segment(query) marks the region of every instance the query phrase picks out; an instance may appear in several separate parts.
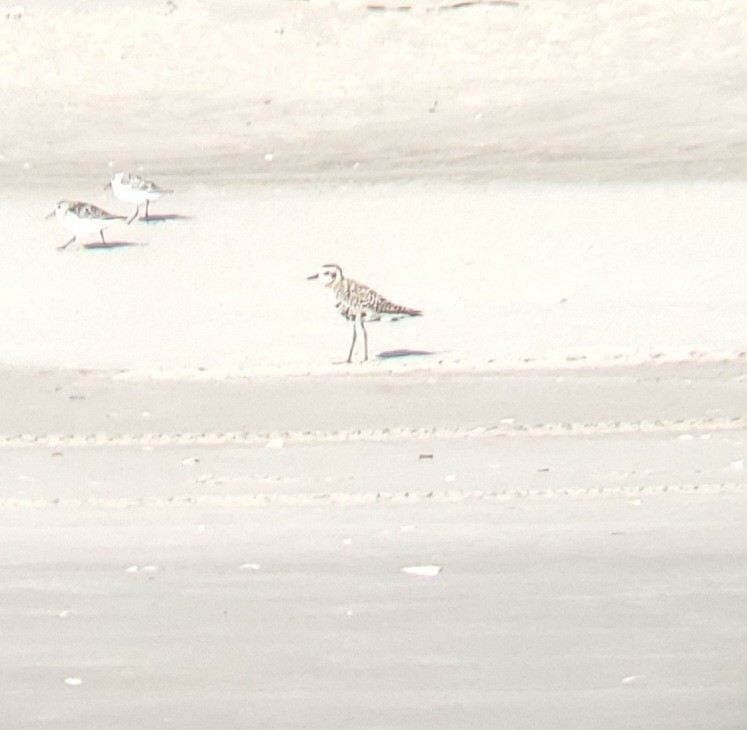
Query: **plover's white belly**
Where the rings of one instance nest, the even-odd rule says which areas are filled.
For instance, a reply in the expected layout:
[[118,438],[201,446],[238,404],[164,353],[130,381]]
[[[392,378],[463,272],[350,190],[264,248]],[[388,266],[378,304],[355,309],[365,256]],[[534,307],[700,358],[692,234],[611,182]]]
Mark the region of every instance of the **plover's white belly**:
[[143,196],[143,199],[152,202],[156,200],[162,196],[162,191],[158,190],[149,190],[147,191],[140,191]]
[[144,191],[134,190],[132,188],[124,186],[114,186],[114,195],[121,201],[130,204],[139,205],[150,199],[145,196]]
[[148,202],[152,202],[161,197],[163,191],[150,189],[139,189],[128,186],[114,184],[113,190],[116,197],[123,202],[131,204],[138,205]]
[[92,218],[88,218],[66,215],[63,221],[64,228],[74,235],[78,236],[92,233],[96,233],[114,223],[118,219]]

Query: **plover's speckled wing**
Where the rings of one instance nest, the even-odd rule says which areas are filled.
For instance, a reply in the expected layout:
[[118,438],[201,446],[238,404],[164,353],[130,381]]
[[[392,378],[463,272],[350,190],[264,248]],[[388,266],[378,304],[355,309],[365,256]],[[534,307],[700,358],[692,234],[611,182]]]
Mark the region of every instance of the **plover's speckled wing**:
[[157,193],[164,194],[173,192],[173,191],[162,188],[152,181],[143,178],[139,176],[131,176],[129,179],[129,185],[132,190],[147,193]]
[[337,301],[336,306],[339,313],[348,319],[355,319],[356,315],[363,316],[370,320],[380,319],[382,315],[401,316],[421,316],[423,312],[393,303],[371,288],[352,279],[342,279],[335,288],[335,293]]
[[95,205],[81,201],[72,201],[67,209],[69,213],[79,218],[83,219],[107,221],[112,220],[126,220],[126,216],[119,215],[110,213]]

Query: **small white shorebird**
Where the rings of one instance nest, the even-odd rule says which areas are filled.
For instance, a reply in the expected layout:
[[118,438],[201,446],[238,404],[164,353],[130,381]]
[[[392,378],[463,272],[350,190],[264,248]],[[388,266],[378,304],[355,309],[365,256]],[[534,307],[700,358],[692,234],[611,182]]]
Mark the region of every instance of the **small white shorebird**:
[[146,180],[139,176],[126,173],[118,172],[112,176],[105,189],[111,188],[116,198],[123,202],[137,206],[131,220],[133,220],[139,216],[140,205],[145,204],[145,220],[148,220],[149,210],[149,203],[158,199],[165,194],[171,193],[174,191],[161,188],[152,181]]
[[61,200],[56,204],[55,209],[48,214],[46,218],[56,217],[57,221],[74,237],[57,249],[63,250],[81,236],[88,235],[98,232],[104,245],[106,245],[103,230],[116,222],[127,220],[126,216],[112,214],[92,204],[80,201]]
[[364,361],[368,359],[368,339],[364,322],[386,319],[393,321],[407,317],[422,316],[422,311],[398,305],[388,300],[371,288],[351,279],[345,278],[341,268],[335,264],[325,264],[318,273],[307,277],[308,280],[320,279],[334,299],[334,305],[340,315],[353,322],[353,337],[347,361],[351,363],[357,337],[357,329],[359,324],[364,338]]

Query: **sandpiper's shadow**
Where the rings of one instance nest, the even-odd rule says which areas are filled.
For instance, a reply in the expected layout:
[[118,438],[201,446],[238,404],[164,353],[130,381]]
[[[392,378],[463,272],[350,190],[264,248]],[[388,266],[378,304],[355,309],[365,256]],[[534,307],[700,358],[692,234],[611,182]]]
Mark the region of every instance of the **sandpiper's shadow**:
[[191,216],[187,216],[175,213],[173,214],[149,214],[148,218],[141,217],[133,220],[133,223],[137,223],[149,225],[155,225],[170,222],[175,222],[191,220]]
[[146,246],[149,244],[129,241],[110,241],[105,243],[101,242],[95,242],[84,244],[83,243],[82,248],[88,250],[104,250]]
[[394,350],[384,351],[377,354],[377,359],[384,360],[399,359],[415,357],[425,357],[434,355],[437,353],[430,351],[406,349],[398,349]]

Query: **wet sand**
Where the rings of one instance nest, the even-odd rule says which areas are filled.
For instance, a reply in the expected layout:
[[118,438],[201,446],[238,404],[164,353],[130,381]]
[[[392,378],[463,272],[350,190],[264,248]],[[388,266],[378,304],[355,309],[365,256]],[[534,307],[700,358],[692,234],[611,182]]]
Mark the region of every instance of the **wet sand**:
[[[2,724],[6,728],[153,727],[378,727],[643,728],[740,728],[744,723],[747,503],[741,477],[747,427],[742,423],[738,363],[649,367],[605,371],[431,378],[248,379],[217,383],[118,380],[105,373],[17,371],[2,378],[7,403],[12,392],[25,438],[5,438],[1,449],[0,550],[4,580],[0,593]],[[407,576],[402,567],[437,564],[442,571],[433,579]],[[201,421],[213,431],[181,438]],[[392,389],[407,407],[394,414]],[[384,426],[413,430],[409,438]],[[129,433],[129,443],[108,437]]]

